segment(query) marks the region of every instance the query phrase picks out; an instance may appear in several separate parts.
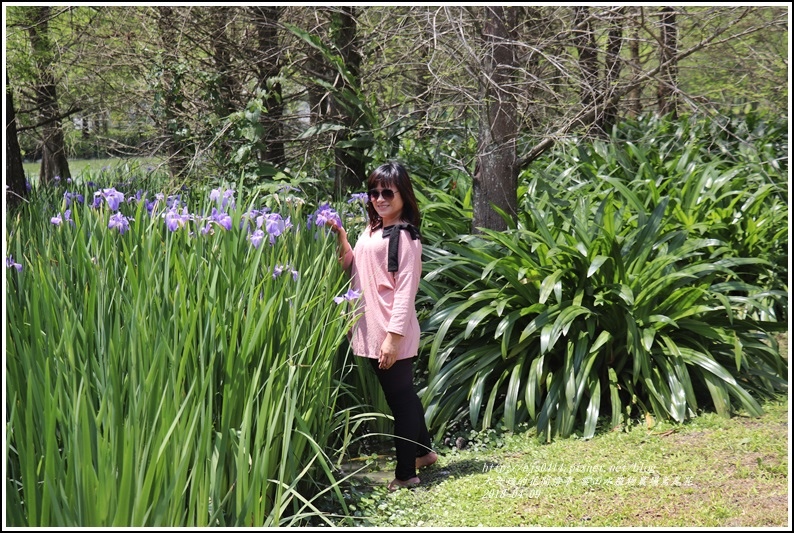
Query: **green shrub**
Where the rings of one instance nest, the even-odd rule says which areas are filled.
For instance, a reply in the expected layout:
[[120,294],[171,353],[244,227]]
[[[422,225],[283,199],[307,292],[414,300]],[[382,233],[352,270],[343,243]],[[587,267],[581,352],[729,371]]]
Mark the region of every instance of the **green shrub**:
[[739,408],[760,415],[756,398],[785,388],[787,363],[780,358],[773,332],[785,329],[787,289],[784,271],[788,211],[783,199],[783,175],[753,156],[724,160],[709,139],[709,124],[658,122],[637,136],[639,141],[564,145],[528,172],[519,191],[520,214],[511,231],[460,237],[455,243],[425,247],[427,274],[421,287],[435,303],[423,325],[423,352],[428,360],[428,380],[422,392],[428,420],[438,437],[450,426],[466,422],[479,429],[502,423],[509,429],[530,420],[544,440],[580,431],[587,437],[594,435],[599,417],[609,413],[609,428],[620,424],[626,417],[647,414],[681,422],[707,407],[727,416]]

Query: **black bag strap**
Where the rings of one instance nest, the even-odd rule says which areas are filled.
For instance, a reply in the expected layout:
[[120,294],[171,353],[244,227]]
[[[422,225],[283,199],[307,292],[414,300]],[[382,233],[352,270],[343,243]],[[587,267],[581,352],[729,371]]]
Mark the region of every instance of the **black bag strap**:
[[413,240],[419,239],[419,229],[408,223],[387,226],[382,229],[382,238],[389,238],[388,251],[388,272],[397,272],[398,268],[398,257],[399,235],[402,230],[407,230]]

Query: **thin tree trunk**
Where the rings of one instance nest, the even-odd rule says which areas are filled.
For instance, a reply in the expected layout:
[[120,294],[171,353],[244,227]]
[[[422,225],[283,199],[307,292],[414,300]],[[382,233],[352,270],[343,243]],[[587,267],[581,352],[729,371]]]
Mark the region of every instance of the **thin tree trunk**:
[[608,37],[605,58],[604,91],[607,96],[607,104],[604,109],[601,119],[597,124],[600,130],[608,136],[611,132],[617,120],[618,110],[617,102],[610,103],[609,95],[614,91],[619,78],[621,67],[622,66],[620,56],[622,45],[622,37],[623,33],[622,22],[622,14],[625,8],[619,8],[613,16],[608,33]]
[[[357,92],[358,87],[349,87],[341,75],[337,75],[334,83],[335,93],[332,115],[345,128],[336,133],[334,140],[335,164],[336,169],[334,193],[338,199],[347,191],[359,188],[365,179],[364,154],[360,148],[337,145],[347,142],[353,137],[353,133],[361,123],[361,116],[359,108],[351,105],[344,108],[336,101],[343,90],[347,89]],[[334,35],[334,44],[341,53],[343,62],[347,69],[353,82],[360,86],[359,77],[361,60],[357,35],[357,25],[355,17],[355,7],[345,6],[334,12],[335,22],[332,26],[336,28]]]
[[[643,7],[636,7],[635,16],[631,17],[631,37],[629,41],[629,51],[632,76],[636,78],[641,71],[640,45],[639,32],[643,15]],[[642,112],[642,105],[641,98],[642,86],[638,84],[629,91],[627,101],[629,117],[638,118]]]
[[472,229],[475,233],[480,228],[505,230],[509,225],[493,207],[503,211],[509,216],[515,217],[517,210],[517,193],[516,143],[517,131],[515,98],[510,83],[514,78],[516,60],[513,35],[517,19],[517,7],[490,6],[485,8],[485,20],[483,31],[486,47],[484,75],[481,79],[482,92],[477,163],[473,180],[473,214]]
[[[310,111],[310,123],[313,126],[318,124],[331,113],[331,93],[323,86],[317,83],[310,83],[307,89]],[[310,45],[306,50],[306,67],[312,78],[321,79],[329,84],[333,82],[331,69],[324,59],[321,51]],[[318,16],[317,25],[309,31],[319,37],[328,33],[328,25],[323,16]],[[329,7],[318,7],[315,12],[319,15],[330,11]]]
[[227,28],[229,21],[230,7],[213,6],[209,7],[208,20],[212,26],[211,37],[213,61],[218,78],[217,85],[218,97],[215,101],[215,111],[218,116],[225,117],[233,111],[233,89],[231,55],[227,33]]
[[54,61],[53,57],[54,53],[49,37],[48,21],[51,15],[49,6],[30,7],[31,21],[29,28],[30,41],[37,65],[35,93],[36,104],[41,116],[42,128],[42,158],[40,170],[40,183],[44,184],[49,183],[57,176],[64,180],[71,177],[68,161],[66,155],[64,138],[54,76],[52,70]]
[[657,106],[659,115],[670,115],[673,120],[677,119],[678,114],[676,93],[677,79],[677,64],[676,60],[677,52],[677,32],[675,8],[669,7],[663,7],[660,13],[661,39],[659,54],[659,59],[662,70],[657,90]]
[[80,115],[80,122],[81,136],[84,140],[88,140],[90,137],[90,117],[86,114]]
[[27,195],[26,179],[25,177],[20,146],[18,141],[15,111],[12,92],[8,85],[8,74],[6,70],[6,130],[5,134],[6,142],[6,178],[8,185],[6,192],[6,203],[8,207],[12,209],[21,203]]
[[[418,58],[417,64],[420,65],[415,71],[414,80],[414,93],[416,97],[416,108],[415,115],[420,124],[417,131],[420,139],[424,137],[432,131],[429,125],[429,111],[431,102],[430,93],[430,87],[431,77],[426,65],[428,65],[431,55],[431,50],[432,36],[429,36],[421,41],[416,51]],[[394,145],[393,148],[397,149],[398,140],[395,136],[393,140]]]
[[265,148],[264,153],[260,153],[259,158],[270,162],[277,167],[285,164],[286,160],[282,126],[284,108],[282,97],[282,87],[280,82],[267,80],[275,80],[281,71],[281,50],[278,37],[278,23],[285,8],[277,6],[268,7],[258,6],[252,8],[257,33],[259,57],[257,61],[258,81],[259,88],[265,91],[264,103],[267,113],[263,114],[260,119],[265,131],[264,140]]
[[574,30],[574,43],[578,53],[578,60],[581,77],[581,87],[580,96],[583,108],[589,108],[596,99],[596,95],[600,93],[598,75],[597,50],[589,18],[590,17],[589,8],[585,6],[575,7]]
[[162,67],[161,88],[163,107],[160,127],[163,132],[168,159],[169,171],[173,179],[185,173],[189,159],[184,140],[184,127],[181,122],[181,117],[185,111],[182,92],[181,79],[175,57],[178,52],[178,43],[174,8],[169,6],[160,6],[156,8],[158,14],[157,21],[163,48],[163,63]]

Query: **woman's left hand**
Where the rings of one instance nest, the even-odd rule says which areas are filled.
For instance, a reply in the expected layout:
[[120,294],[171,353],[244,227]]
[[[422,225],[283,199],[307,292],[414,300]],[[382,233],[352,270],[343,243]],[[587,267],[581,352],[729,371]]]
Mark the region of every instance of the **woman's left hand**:
[[389,332],[383,342],[381,347],[379,359],[379,369],[389,369],[395,362],[399,353],[403,338],[403,336],[395,333]]

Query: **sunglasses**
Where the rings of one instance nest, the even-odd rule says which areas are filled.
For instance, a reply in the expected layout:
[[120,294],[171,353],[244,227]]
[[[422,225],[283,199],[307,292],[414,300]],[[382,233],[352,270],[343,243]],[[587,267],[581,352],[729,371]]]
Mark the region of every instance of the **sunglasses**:
[[384,199],[388,201],[393,199],[395,195],[395,191],[388,189],[383,189],[380,191],[372,189],[367,192],[371,200],[376,200],[382,195]]

